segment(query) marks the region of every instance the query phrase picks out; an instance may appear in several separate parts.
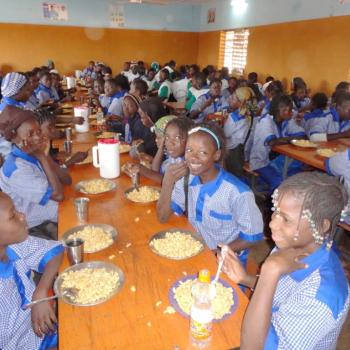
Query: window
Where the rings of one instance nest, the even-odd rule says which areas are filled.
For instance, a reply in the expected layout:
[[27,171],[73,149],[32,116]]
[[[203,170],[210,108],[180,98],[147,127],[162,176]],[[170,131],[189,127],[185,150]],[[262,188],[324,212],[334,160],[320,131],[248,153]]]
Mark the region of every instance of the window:
[[243,74],[246,64],[248,43],[249,33],[249,29],[242,29],[238,30],[226,31],[221,33],[220,54],[220,66],[224,66],[228,68],[230,72],[239,74]]

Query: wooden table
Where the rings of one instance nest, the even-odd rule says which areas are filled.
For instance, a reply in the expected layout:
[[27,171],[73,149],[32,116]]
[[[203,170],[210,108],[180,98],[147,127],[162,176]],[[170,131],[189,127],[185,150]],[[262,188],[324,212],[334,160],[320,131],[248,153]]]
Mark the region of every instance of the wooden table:
[[[138,205],[128,201],[123,192],[132,185],[130,179],[124,174],[115,180],[117,187],[115,191],[104,195],[90,196],[89,215],[89,223],[103,223],[113,225],[118,231],[118,236],[115,244],[102,252],[85,255],[85,262],[98,260],[114,263],[125,272],[125,284],[119,293],[107,302],[93,307],[75,307],[59,301],[59,349],[65,350],[76,349],[82,350],[143,349],[162,350],[167,349],[172,350],[177,346],[181,349],[192,349],[189,338],[189,320],[178,314],[167,315],[162,312],[169,305],[168,292],[173,283],[187,274],[196,274],[201,268],[206,268],[215,275],[217,265],[214,256],[207,248],[199,255],[188,260],[176,261],[163,258],[156,255],[148,248],[148,241],[153,234],[164,229],[177,227],[192,230],[191,226],[184,217],[172,216],[167,224],[160,224],[155,215],[156,204]],[[213,326],[213,338],[209,349],[229,349],[240,345],[240,332],[242,320],[248,301],[246,297],[237,286],[231,283],[238,295],[238,307],[234,314],[227,319]],[[61,237],[64,232],[78,224],[75,214],[73,200],[81,194],[74,192],[73,187],[66,187],[65,192],[65,200],[59,205],[59,236]],[[71,173],[74,184],[81,180],[100,177],[98,171],[90,165],[72,166]],[[62,271],[69,265],[65,255],[61,270]],[[121,158],[121,163],[125,163],[130,158],[124,154]],[[149,180],[141,179],[141,184],[151,184]],[[155,305],[158,301],[163,301],[159,308]],[[136,286],[136,292],[131,291],[132,286]],[[128,243],[132,244],[127,248]]]
[[[300,161],[317,169],[325,171],[325,159],[327,158],[318,155],[315,148],[304,148],[295,146],[291,144],[287,144],[283,145],[273,146],[273,151],[274,151],[286,156],[286,159],[284,164],[283,177],[286,178],[288,168],[290,164],[293,159]],[[335,149],[338,151],[342,151],[350,147],[350,139],[340,139],[336,141],[326,142],[320,142],[318,148],[330,148]]]
[[175,113],[180,113],[185,111],[185,102],[164,102],[162,103],[172,111]]

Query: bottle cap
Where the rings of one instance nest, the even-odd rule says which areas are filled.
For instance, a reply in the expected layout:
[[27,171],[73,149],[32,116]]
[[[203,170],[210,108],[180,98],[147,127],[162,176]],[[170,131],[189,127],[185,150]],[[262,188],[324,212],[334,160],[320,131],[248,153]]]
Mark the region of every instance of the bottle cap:
[[203,269],[199,271],[198,280],[201,282],[206,283],[210,283],[210,274],[209,270],[205,269]]

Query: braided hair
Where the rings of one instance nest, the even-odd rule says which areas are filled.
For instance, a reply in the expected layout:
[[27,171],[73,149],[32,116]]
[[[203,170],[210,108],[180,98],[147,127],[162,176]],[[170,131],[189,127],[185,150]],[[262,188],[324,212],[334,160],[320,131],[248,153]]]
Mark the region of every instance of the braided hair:
[[346,190],[337,177],[327,175],[327,174],[319,172],[306,172],[297,174],[286,179],[278,188],[278,202],[287,193],[291,194],[297,199],[302,201],[302,206],[301,213],[304,211],[308,211],[312,214],[312,219],[319,233],[323,234],[324,227],[323,229],[324,220],[328,220],[330,223],[330,230],[324,234],[329,241],[333,240],[337,225],[340,220],[342,212],[348,201],[348,195]]
[[46,109],[42,108],[34,111],[35,118],[41,126],[44,122],[55,122],[55,114]]

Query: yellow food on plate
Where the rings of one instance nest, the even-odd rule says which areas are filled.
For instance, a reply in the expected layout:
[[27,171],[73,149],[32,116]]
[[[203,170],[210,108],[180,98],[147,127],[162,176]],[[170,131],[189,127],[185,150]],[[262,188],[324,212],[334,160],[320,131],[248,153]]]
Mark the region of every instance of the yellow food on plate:
[[319,149],[316,151],[318,155],[319,155],[323,157],[329,158],[335,155],[336,153],[337,152],[332,149],[328,148],[322,148],[324,149]]
[[148,186],[142,186],[141,188],[140,186],[138,191],[135,189],[128,193],[127,196],[128,199],[134,202],[144,203],[156,201],[159,199],[160,194],[159,190],[153,188]]
[[[231,308],[234,303],[232,289],[231,287],[225,287],[222,283],[218,282],[216,284],[216,293],[215,297],[212,302],[213,313],[214,319],[218,320],[222,318],[229,313]],[[184,312],[188,315],[190,314],[191,307],[193,303],[192,291],[192,287],[195,280],[193,279],[189,279],[186,281],[181,283],[177,288],[173,288],[174,297],[180,308]]]
[[308,148],[316,148],[317,146],[317,144],[308,140],[292,140],[291,143],[296,146]]
[[114,185],[110,182],[102,179],[97,179],[95,180],[91,180],[82,182],[82,191],[89,194],[96,194],[108,191],[112,189]]
[[119,282],[119,276],[117,272],[108,270],[104,268],[97,268],[93,269],[89,268],[85,268],[77,271],[67,271],[61,275],[62,279],[61,290],[70,289],[78,290],[70,299],[76,303],[81,304],[91,304],[103,299],[107,299],[118,286]]
[[75,232],[68,236],[67,240],[78,238],[82,239],[84,242],[84,251],[88,253],[93,253],[101,250],[108,247],[113,243],[113,239],[110,233],[106,232],[100,227],[95,226],[87,226],[82,230]]
[[197,240],[190,235],[179,231],[180,232],[166,232],[164,238],[156,238],[151,240],[150,245],[160,254],[167,257],[175,259],[182,259],[186,258],[191,257],[199,253],[203,247],[202,243]]
[[109,138],[115,138],[113,137],[117,136],[117,134],[113,132],[109,132],[105,131],[98,135],[97,136],[98,139]]

